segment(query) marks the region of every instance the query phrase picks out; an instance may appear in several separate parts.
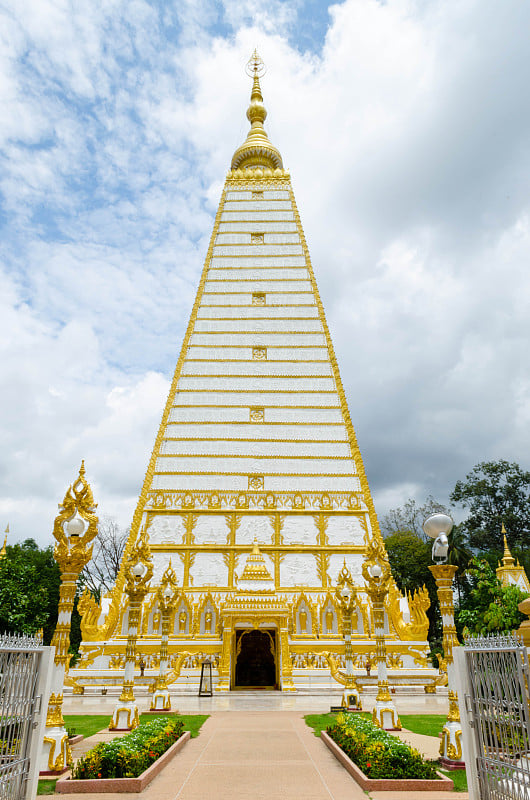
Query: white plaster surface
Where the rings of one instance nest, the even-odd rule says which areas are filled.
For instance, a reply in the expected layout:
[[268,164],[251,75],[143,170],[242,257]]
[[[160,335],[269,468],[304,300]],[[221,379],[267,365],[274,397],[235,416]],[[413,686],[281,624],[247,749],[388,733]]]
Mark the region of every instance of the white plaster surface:
[[213,255],[217,262],[217,257],[240,256],[249,256],[256,260],[263,257],[271,256],[282,256],[303,255],[301,244],[296,242],[290,243],[264,243],[252,243],[249,236],[248,243],[239,243],[235,244],[221,243],[217,237],[217,243],[213,249]]
[[355,516],[348,517],[346,516],[329,516],[326,532],[329,545],[349,545],[362,546],[364,542],[364,532],[359,518]]
[[288,391],[275,390],[268,392],[264,390],[256,391],[236,393],[222,392],[179,391],[176,396],[174,406],[213,405],[227,406],[233,405],[264,406],[306,406],[331,407],[340,405],[338,398],[333,392],[327,393],[315,392],[311,394],[302,393],[294,394]]
[[183,366],[181,375],[186,376],[211,376],[215,375],[240,376],[298,376],[324,377],[332,374],[330,365],[324,362],[308,362],[310,363],[274,361],[268,357],[265,361],[252,360],[252,362],[210,361],[186,361]]
[[235,232],[246,232],[250,233],[257,232],[275,232],[279,233],[290,232],[297,232],[297,227],[295,221],[261,221],[257,220],[251,222],[239,221],[233,222],[221,221],[218,231],[219,234]]
[[[294,442],[284,441],[264,441],[257,439],[250,441],[241,441],[236,438],[230,441],[224,441],[230,438],[228,429],[222,440],[210,439],[201,441],[196,438],[184,441],[168,441],[164,443],[164,456],[200,455],[229,456],[265,457],[290,458],[296,457],[301,458],[337,457],[342,458],[348,456],[349,446],[341,443],[311,443],[300,440]],[[348,536],[347,531],[342,536]]]
[[160,583],[163,575],[169,564],[169,560],[171,559],[172,567],[176,575],[179,585],[182,586],[182,584],[184,573],[184,568],[181,558],[176,553],[152,552],[153,568],[153,576],[151,580],[151,585],[154,586]]
[[264,197],[263,199],[255,200],[241,200],[234,202],[231,200],[225,200],[224,211],[252,211],[267,212],[271,210],[290,210],[292,207],[290,200],[286,198],[285,200],[272,200],[274,199]]
[[312,333],[273,333],[263,334],[263,336],[275,336],[273,340],[266,339],[257,340],[256,336],[261,335],[256,333],[201,333],[193,333],[191,339],[191,344],[206,346],[212,345],[217,346],[248,346],[253,347],[259,344],[265,344],[269,346],[296,348],[300,346],[323,346],[325,342],[324,334]]
[[296,554],[286,554],[280,565],[280,583],[282,587],[295,586],[321,586],[321,582],[318,576],[316,560],[314,556],[309,554]]
[[198,516],[196,525],[193,530],[195,544],[205,544],[209,543],[216,544],[226,544],[229,533],[229,529],[224,515],[201,515]]
[[[345,427],[336,426],[289,425],[275,426],[264,423],[257,424],[248,422],[248,408],[246,415],[242,415],[243,422],[232,423],[228,422],[219,424],[211,423],[198,424],[190,423],[175,424],[168,425],[166,429],[166,436],[182,439],[210,438],[215,439],[229,439],[234,442],[241,439],[260,440],[264,441],[276,439],[293,440],[299,441],[316,440],[315,446],[320,446],[317,440],[337,440],[343,443],[347,440]],[[175,452],[181,444],[167,441],[164,452]]]
[[274,475],[266,475],[264,481],[265,491],[278,492],[284,491],[297,492],[327,492],[331,491],[338,492],[342,492],[357,491],[356,484],[356,479],[351,477],[331,476],[311,476],[295,475],[285,476],[281,474]]
[[[219,422],[234,421],[249,422],[249,407],[210,408],[197,406],[193,407],[182,407],[178,406],[171,409],[169,417],[169,423],[188,422],[199,422],[204,421]],[[180,434],[174,432],[173,426],[168,425],[167,431],[167,435],[171,436]]]
[[183,520],[180,514],[162,514],[156,516],[153,521],[148,530],[149,541],[151,544],[174,543],[180,544],[184,542],[186,532]]
[[[343,430],[345,430],[344,422],[340,408],[313,408],[304,410],[303,417],[304,422],[313,424],[330,423],[338,424],[344,426]],[[300,419],[300,411],[296,409],[283,408],[277,409],[271,407],[266,409],[265,416],[265,421],[270,422],[290,422],[297,423]]]
[[240,524],[236,531],[236,544],[252,544],[255,538],[262,544],[269,544],[273,543],[274,531],[273,523],[268,516],[260,515],[246,515],[242,515]]
[[195,332],[212,332],[217,331],[233,333],[255,331],[260,333],[277,332],[294,332],[311,333],[323,331],[319,318],[303,319],[274,319],[266,318],[264,319],[243,319],[239,320],[231,319],[201,319],[196,321]]
[[224,562],[223,555],[219,553],[197,553],[194,563],[190,568],[190,575],[193,579],[192,586],[197,587],[209,585],[214,586],[227,586],[228,582],[228,568]]
[[305,266],[301,265],[295,265],[288,267],[283,265],[275,265],[268,263],[262,262],[255,265],[246,267],[232,263],[211,268],[208,274],[208,281],[243,281],[247,280],[258,281],[280,281],[307,280],[308,276]]
[[364,559],[362,554],[347,554],[345,555],[336,553],[330,555],[328,570],[332,585],[336,584],[339,573],[344,564],[344,560],[346,560],[346,564],[352,575],[354,582],[360,586],[364,586],[364,580],[362,576],[362,564]]
[[294,221],[294,215],[292,211],[288,210],[281,210],[267,211],[267,213],[256,211],[241,211],[223,210],[221,217],[222,222],[249,221],[260,221],[264,220],[269,221]]
[[316,305],[310,306],[264,306],[250,305],[243,307],[228,308],[223,306],[207,307],[201,307],[198,315],[198,319],[234,319],[241,320],[245,319],[302,318],[313,318],[318,317],[318,309]]
[[308,292],[312,289],[309,280],[278,280],[271,269],[271,275],[269,280],[264,280],[252,279],[245,282],[241,280],[212,280],[208,278],[205,282],[205,291],[213,293],[217,293],[230,294],[236,292],[282,292]]
[[200,475],[196,474],[188,475],[167,475],[154,473],[152,484],[153,490],[173,490],[182,491],[186,490],[207,491],[246,491],[248,488],[248,476],[244,475]]
[[283,520],[281,531],[284,544],[299,544],[316,545],[318,530],[313,517],[304,515],[298,516],[292,515],[287,515]]
[[259,375],[252,376],[214,375],[210,376],[182,376],[179,381],[178,390],[211,392],[221,390],[235,393],[251,391],[310,392],[318,391],[325,392],[333,392],[335,386],[333,378],[312,376],[306,377],[287,375],[281,376]]

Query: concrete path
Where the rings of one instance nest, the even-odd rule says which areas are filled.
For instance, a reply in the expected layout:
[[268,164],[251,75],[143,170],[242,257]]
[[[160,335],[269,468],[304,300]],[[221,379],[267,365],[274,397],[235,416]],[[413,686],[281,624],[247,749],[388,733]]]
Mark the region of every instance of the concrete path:
[[[183,750],[141,794],[61,795],[64,800],[78,800],[82,797],[103,800],[216,800],[366,800],[367,796],[305,723],[298,711],[247,711],[214,712],[202,727],[199,737],[190,741]],[[448,800],[451,796],[463,800],[468,794],[449,795],[441,792],[423,793],[402,793],[372,793],[373,800],[413,800]],[[89,739],[74,748],[74,756],[86,751]]]

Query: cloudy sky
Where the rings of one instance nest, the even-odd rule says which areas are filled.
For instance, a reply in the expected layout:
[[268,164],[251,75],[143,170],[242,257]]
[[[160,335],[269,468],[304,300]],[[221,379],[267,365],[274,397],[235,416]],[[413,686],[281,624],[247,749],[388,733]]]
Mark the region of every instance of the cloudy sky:
[[412,496],[421,502],[429,492],[442,501],[477,461],[505,458],[530,467],[528,342],[530,330],[530,109],[528,100],[530,4],[524,0],[348,0],[331,6],[321,0],[7,0],[0,9],[0,306],[1,320],[0,525],[10,523],[13,541],[31,536],[48,543],[57,505],[84,458],[100,512],[128,525],[143,478],[200,274],[222,185],[234,150],[246,136],[249,82],[243,67],[256,45],[269,68],[262,84],[268,113],[267,130],[289,167],[369,479],[380,515]]

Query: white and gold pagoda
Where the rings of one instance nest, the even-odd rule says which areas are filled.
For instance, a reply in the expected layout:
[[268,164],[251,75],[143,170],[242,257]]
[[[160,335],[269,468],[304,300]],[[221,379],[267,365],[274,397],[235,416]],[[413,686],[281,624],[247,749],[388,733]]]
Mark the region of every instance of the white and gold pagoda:
[[[154,567],[151,589],[144,602],[137,649],[147,668],[137,682],[152,683],[158,673],[161,628],[156,590],[171,560],[180,590],[172,612],[169,645],[171,690],[197,691],[202,660],[207,657],[214,664],[214,686],[218,691],[261,686],[285,690],[335,687],[324,652],[343,658],[342,622],[334,588],[339,573],[345,563],[358,587],[352,641],[356,669],[365,677],[365,665],[375,655],[374,618],[361,570],[368,542],[381,535],[291,184],[279,151],[269,140],[263,125],[266,115],[260,85],[262,62],[255,53],[249,64],[253,84],[247,116],[252,126],[246,140],[234,153],[222,193],[197,294],[131,528],[126,557],[143,531],[147,533]],[[85,593],[81,601],[83,643],[81,663],[70,674],[76,693],[91,685],[117,685],[121,683],[127,642],[128,614],[123,568],[112,591],[99,605]],[[436,674],[427,665],[428,595],[423,588],[408,598],[402,596],[393,581],[386,603],[387,662],[390,682],[431,684]]]

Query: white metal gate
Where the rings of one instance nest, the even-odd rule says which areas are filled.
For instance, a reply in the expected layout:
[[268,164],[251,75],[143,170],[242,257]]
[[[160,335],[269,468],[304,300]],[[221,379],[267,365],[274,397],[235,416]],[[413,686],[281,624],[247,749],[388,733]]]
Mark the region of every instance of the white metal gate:
[[43,647],[41,639],[22,635],[0,635],[0,800],[24,800],[35,793],[37,758],[42,732],[36,724],[36,713],[42,710],[43,702],[47,702],[45,687],[50,661],[47,657],[51,648]]
[[529,701],[530,673],[526,648],[513,636],[509,635],[468,638],[464,646],[465,667],[467,688],[464,699],[466,712],[472,729],[474,763],[469,764],[471,769],[476,769],[476,783],[480,800],[530,800],[530,705]]

